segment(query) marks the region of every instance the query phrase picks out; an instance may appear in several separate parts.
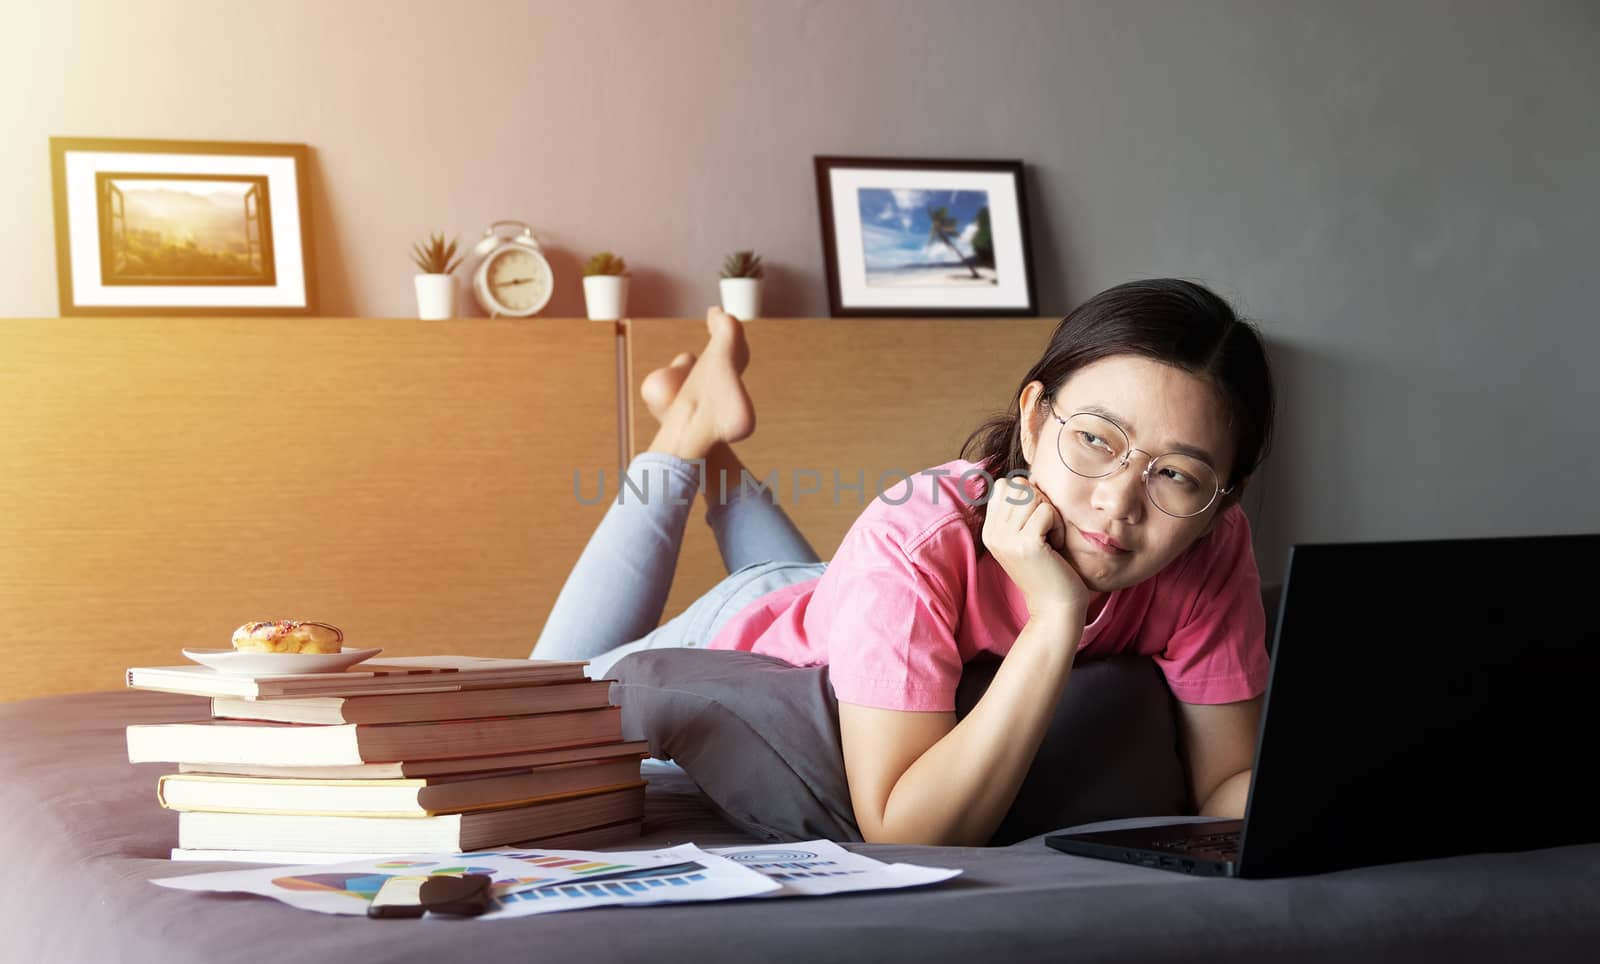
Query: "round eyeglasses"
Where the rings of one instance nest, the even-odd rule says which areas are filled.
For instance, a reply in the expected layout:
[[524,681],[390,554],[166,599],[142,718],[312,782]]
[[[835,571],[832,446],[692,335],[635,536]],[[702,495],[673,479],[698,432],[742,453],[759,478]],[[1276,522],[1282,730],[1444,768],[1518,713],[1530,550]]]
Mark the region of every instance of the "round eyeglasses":
[[[1148,460],[1141,475],[1150,501],[1162,512],[1178,518],[1193,517],[1206,511],[1221,496],[1232,492],[1234,488],[1222,489],[1211,466],[1197,458],[1177,452],[1151,457],[1145,451]],[[1111,420],[1092,413],[1080,412],[1063,419],[1051,408],[1051,415],[1062,425],[1057,440],[1058,453],[1065,467],[1079,476],[1095,479],[1111,476],[1126,467],[1135,451],[1121,427]]]

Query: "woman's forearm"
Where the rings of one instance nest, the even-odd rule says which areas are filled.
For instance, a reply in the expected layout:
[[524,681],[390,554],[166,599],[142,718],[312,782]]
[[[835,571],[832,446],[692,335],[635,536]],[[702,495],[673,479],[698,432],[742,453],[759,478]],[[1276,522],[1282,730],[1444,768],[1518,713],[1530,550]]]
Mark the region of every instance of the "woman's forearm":
[[1068,612],[1053,616],[1035,617],[1024,627],[977,705],[947,734],[920,756],[897,781],[884,808],[881,840],[892,842],[982,846],[988,841],[1010,807],[1035,756],[1067,680],[1082,632],[1083,614]]
[[1199,815],[1228,817],[1242,819],[1244,815],[1253,771],[1246,770],[1235,774],[1220,784],[1200,806]]

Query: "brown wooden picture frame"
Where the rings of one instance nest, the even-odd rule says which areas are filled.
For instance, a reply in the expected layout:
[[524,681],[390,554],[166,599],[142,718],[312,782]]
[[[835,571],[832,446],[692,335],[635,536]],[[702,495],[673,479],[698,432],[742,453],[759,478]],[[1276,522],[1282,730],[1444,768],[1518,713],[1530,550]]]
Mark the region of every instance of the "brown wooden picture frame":
[[963,160],[816,155],[814,163],[831,316],[880,317],[1033,316],[1037,313],[1036,285],[1029,234],[1023,163],[1017,160]]
[[317,305],[307,172],[309,151],[305,144],[279,143],[51,137],[50,142],[59,302],[61,316],[316,315]]

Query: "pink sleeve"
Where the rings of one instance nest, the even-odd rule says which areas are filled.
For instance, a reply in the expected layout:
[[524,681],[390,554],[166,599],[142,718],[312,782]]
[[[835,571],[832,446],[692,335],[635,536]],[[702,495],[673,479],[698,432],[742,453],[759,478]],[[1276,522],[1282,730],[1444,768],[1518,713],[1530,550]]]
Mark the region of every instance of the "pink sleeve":
[[1260,578],[1253,553],[1248,522],[1239,506],[1229,508],[1209,538],[1181,574],[1190,602],[1188,615],[1155,659],[1176,698],[1190,704],[1216,704],[1249,700],[1265,691],[1269,665],[1265,644],[1265,615],[1260,592]]
[[819,583],[807,618],[822,617],[828,641],[830,677],[839,701],[885,709],[919,711],[953,711],[963,663],[954,634],[960,610],[955,601],[960,591],[934,572],[912,560],[895,536],[869,526],[850,531]]

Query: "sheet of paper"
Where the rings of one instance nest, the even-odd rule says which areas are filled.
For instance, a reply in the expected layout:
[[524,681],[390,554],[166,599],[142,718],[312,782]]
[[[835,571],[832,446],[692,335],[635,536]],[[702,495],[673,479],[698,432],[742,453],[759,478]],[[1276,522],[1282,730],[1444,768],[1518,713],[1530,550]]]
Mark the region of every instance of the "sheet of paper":
[[[592,863],[604,860],[610,867],[560,867],[535,855],[519,855],[531,875],[514,882],[498,881],[505,888],[496,890],[497,909],[477,919],[512,917],[602,906],[712,901],[760,895],[779,889],[778,883],[733,861],[705,851],[691,844],[662,850],[627,853],[588,853]],[[564,880],[546,875],[580,871]]]
[[745,867],[759,872],[783,886],[780,890],[759,895],[765,897],[808,896],[920,886],[950,879],[961,874],[961,869],[934,868],[902,863],[887,864],[847,851],[830,841],[823,839],[791,844],[771,844],[710,848],[711,853],[723,856]]
[[504,850],[448,855],[419,855],[350,860],[339,864],[252,868],[156,879],[156,885],[199,892],[242,892],[264,895],[303,909],[332,914],[363,915],[381,885],[392,876],[487,874],[492,877],[495,909],[475,919],[490,920],[602,906],[711,901],[745,897],[798,897],[921,886],[954,878],[962,871],[899,863],[887,864],[850,852],[825,839],[793,844],[764,844],[703,850],[692,844],[652,851],[610,852],[555,850]]
[[300,908],[329,914],[362,915],[385,880],[398,875],[486,873],[492,877],[496,909],[475,919],[488,920],[600,906],[705,901],[755,896],[780,889],[780,884],[731,860],[687,845],[659,850],[634,852],[538,851],[491,851],[452,855],[419,855],[327,865],[257,868],[197,874],[153,880],[163,887],[206,892],[246,892],[270,897]]

